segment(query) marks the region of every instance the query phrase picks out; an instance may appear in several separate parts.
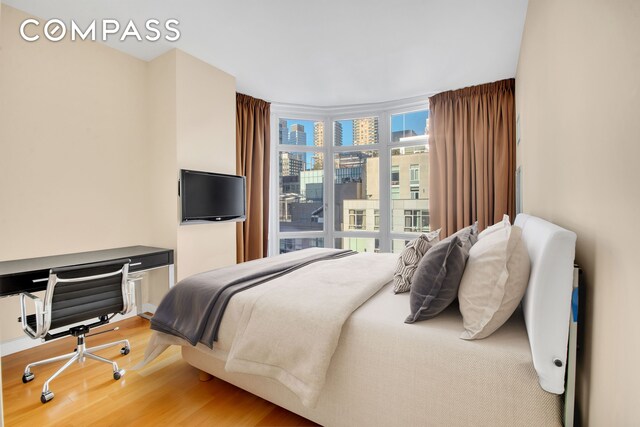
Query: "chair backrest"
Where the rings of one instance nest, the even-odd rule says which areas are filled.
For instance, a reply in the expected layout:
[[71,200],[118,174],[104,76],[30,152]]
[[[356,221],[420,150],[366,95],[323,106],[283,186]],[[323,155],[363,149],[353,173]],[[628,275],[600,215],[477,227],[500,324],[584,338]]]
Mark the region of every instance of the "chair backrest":
[[121,259],[112,261],[88,264],[78,266],[57,268],[51,269],[45,297],[45,330],[54,329],[95,318],[121,312],[127,312],[130,304],[127,291],[127,276],[130,259]]

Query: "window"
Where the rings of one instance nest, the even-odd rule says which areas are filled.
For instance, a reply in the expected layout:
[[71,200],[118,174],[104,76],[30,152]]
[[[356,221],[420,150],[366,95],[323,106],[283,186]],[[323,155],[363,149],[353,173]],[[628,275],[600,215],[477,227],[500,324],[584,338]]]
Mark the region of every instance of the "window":
[[427,210],[404,210],[404,231],[411,232],[429,232],[429,214]]
[[398,186],[400,183],[400,171],[399,166],[395,165],[393,165],[391,169],[391,185],[394,186]]
[[365,150],[361,151],[344,151],[334,154],[334,185],[335,231],[356,230],[373,230],[373,223],[368,228],[366,222],[357,225],[351,222],[352,212],[357,211],[363,214],[367,210],[374,210],[379,208],[379,185],[378,174],[379,162],[377,150]]
[[333,146],[359,146],[377,144],[379,143],[379,130],[377,117],[363,117],[349,120],[338,120],[334,122],[333,127],[334,131],[333,138]]
[[391,199],[395,200],[400,198],[400,190],[399,186],[393,186],[391,189]]
[[[323,121],[288,119],[279,119],[278,124],[278,166],[277,171],[278,193],[277,214],[278,221],[277,228],[279,236],[277,251],[283,253],[313,247],[324,247],[324,238],[322,234],[324,229],[324,157],[322,149],[324,145],[324,125]],[[310,236],[298,236],[294,234],[316,233]]]
[[365,210],[353,209],[349,209],[349,230],[359,230],[363,229],[366,221],[366,214]]
[[429,230],[427,121],[428,115],[425,100],[404,105],[403,110],[396,109],[398,104],[380,104],[361,113],[354,107],[336,109],[282,106],[272,103],[272,112],[275,119],[272,126],[272,139],[279,142],[272,147],[279,166],[272,168],[272,181],[276,184],[272,194],[279,200],[271,203],[270,253],[282,253],[309,247],[324,246],[371,252],[388,252],[397,250],[418,233]]
[[322,161],[322,153],[312,153],[281,151],[279,162],[279,201],[280,209],[279,216],[280,222],[279,227],[281,231],[294,231],[323,230],[322,221],[318,221],[318,217],[322,214],[323,200],[323,191],[324,171],[312,168],[316,161]]
[[411,164],[410,167],[410,185],[413,186],[419,185],[420,177],[420,168],[419,170],[420,165],[416,164]]
[[302,120],[280,119],[278,125],[278,141],[280,145],[289,145],[311,147],[322,147],[324,144],[324,125],[322,121]]
[[407,142],[426,141],[428,133],[428,110],[421,110],[407,113],[394,114],[391,117],[392,138],[391,139],[393,143],[398,142]]

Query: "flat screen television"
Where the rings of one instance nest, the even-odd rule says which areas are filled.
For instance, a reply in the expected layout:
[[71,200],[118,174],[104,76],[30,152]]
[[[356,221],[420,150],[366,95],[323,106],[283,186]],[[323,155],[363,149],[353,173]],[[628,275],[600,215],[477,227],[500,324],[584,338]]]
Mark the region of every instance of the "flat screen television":
[[179,193],[181,200],[181,224],[227,221],[242,221],[246,219],[246,188],[245,177],[239,176],[189,170],[182,169],[180,174]]

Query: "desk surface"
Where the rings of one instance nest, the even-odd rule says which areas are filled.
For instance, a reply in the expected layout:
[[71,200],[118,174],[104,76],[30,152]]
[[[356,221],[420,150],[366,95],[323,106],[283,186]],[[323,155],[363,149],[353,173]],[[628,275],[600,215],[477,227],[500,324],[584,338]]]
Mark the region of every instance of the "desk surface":
[[47,277],[49,269],[58,267],[71,266],[106,261],[123,258],[131,258],[130,272],[140,271],[173,264],[173,249],[142,246],[131,246],[126,247],[68,254],[0,262],[0,296],[12,295],[24,291],[32,291],[41,290],[46,287],[46,283],[40,283],[39,278]]
[[114,259],[136,257],[134,256],[150,255],[156,253],[164,253],[170,249],[142,246],[127,247],[108,249],[77,253],[49,256],[34,258],[0,262],[0,276],[10,275],[59,267],[106,261]]

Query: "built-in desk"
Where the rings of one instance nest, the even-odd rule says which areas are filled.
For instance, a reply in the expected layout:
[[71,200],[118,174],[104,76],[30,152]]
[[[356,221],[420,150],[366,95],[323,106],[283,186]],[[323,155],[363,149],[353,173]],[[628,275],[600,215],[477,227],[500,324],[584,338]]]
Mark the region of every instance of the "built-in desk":
[[[130,258],[129,273],[132,275],[154,269],[168,267],[169,288],[174,285],[174,251],[170,249],[142,246],[125,247],[77,253],[8,261],[0,262],[0,297],[14,295],[24,292],[32,292],[46,290],[50,268],[72,266],[126,258]],[[140,302],[137,297],[138,310]]]

